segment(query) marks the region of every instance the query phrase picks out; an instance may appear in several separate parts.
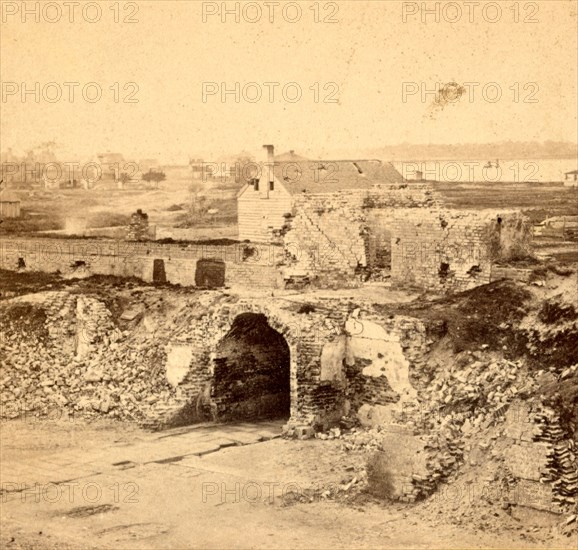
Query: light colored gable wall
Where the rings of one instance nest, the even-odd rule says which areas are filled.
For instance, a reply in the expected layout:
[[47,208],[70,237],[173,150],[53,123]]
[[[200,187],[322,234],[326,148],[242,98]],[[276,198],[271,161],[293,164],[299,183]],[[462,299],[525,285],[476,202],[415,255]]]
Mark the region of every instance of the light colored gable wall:
[[281,229],[285,222],[284,214],[292,212],[292,197],[282,184],[276,179],[274,185],[274,190],[268,192],[268,198],[266,186],[267,182],[260,182],[259,191],[255,191],[252,185],[241,191],[237,199],[238,211],[238,222],[239,240],[248,240],[256,242],[264,242],[269,241],[271,237],[270,228]]

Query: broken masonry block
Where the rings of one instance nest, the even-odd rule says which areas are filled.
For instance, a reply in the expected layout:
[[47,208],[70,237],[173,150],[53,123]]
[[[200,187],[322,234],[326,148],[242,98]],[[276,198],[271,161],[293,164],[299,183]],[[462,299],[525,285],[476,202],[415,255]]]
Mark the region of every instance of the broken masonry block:
[[297,426],[295,429],[295,436],[300,439],[309,439],[314,437],[315,433],[314,429],[310,426]]

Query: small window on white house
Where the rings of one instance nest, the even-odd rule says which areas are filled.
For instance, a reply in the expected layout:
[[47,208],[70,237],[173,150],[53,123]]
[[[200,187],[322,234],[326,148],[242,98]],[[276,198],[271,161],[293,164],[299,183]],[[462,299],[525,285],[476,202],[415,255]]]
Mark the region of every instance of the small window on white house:
[[253,181],[254,189],[255,191],[259,191],[259,181],[258,179],[254,179]]
[[273,191],[274,189],[274,181],[270,181],[269,183],[269,187],[270,191]]

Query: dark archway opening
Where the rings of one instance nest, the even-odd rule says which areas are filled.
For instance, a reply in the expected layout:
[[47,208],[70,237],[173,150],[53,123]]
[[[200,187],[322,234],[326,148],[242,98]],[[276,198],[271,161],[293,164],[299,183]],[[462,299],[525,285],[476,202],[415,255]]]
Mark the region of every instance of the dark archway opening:
[[270,326],[264,314],[245,313],[236,317],[230,330],[218,345],[214,361],[214,375],[212,391],[212,400],[216,409],[217,420],[230,421],[288,418],[290,414],[290,349],[284,337]]

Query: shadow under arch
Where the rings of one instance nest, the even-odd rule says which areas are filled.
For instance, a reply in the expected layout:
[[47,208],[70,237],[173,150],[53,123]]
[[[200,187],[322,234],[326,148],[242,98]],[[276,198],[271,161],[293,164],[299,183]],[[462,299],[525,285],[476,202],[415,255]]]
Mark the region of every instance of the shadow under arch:
[[221,421],[253,420],[289,418],[291,413],[292,377],[292,350],[284,335],[272,326],[266,314],[246,311],[237,314],[233,319],[229,329],[216,345],[212,361],[211,405],[213,410],[213,419]]

